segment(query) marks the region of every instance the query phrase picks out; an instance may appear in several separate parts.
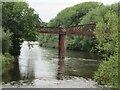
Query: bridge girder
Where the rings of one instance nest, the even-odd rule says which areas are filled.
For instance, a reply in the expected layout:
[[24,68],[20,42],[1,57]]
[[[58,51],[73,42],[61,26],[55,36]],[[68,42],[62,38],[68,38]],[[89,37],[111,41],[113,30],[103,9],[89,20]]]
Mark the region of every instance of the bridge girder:
[[84,24],[86,25],[82,25],[70,27],[65,28],[59,27],[43,27],[39,28],[38,32],[41,33],[54,34],[75,34],[82,35],[93,36],[94,34],[94,30],[96,26],[95,24]]

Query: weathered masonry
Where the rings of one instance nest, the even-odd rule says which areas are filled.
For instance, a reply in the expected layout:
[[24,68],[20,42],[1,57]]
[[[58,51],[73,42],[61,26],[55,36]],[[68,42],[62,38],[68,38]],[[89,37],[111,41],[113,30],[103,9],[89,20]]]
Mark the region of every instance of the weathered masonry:
[[94,34],[94,30],[96,26],[95,24],[84,24],[86,25],[82,25],[70,27],[65,28],[59,27],[43,27],[39,28],[38,32],[42,33],[53,34],[58,34],[59,36],[59,47],[58,60],[59,58],[58,67],[59,65],[58,69],[58,73],[57,77],[59,80],[63,80],[64,78],[64,61],[65,55],[64,57],[65,47],[65,37],[67,34],[80,35],[89,36],[93,36]]

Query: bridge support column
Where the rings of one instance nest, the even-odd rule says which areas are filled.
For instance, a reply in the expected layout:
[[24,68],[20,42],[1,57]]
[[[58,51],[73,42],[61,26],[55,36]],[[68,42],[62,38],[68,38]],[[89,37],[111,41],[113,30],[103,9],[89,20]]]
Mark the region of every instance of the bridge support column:
[[64,58],[65,46],[65,34],[59,34],[59,53],[58,57],[59,61],[58,62],[58,70],[57,79],[59,80],[63,80],[64,78],[64,60],[65,56]]

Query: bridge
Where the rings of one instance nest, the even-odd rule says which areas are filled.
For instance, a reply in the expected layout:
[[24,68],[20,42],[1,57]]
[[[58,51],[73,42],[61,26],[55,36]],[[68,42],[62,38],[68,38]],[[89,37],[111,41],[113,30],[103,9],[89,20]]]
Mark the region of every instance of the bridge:
[[58,62],[58,67],[59,65],[58,70],[57,79],[59,80],[63,80],[64,78],[64,61],[65,55],[64,57],[65,49],[65,36],[69,34],[72,35],[79,35],[90,36],[94,36],[94,30],[96,26],[95,24],[85,24],[83,25],[75,26],[63,28],[64,27],[40,27],[38,31],[39,33],[54,34],[58,34],[59,36],[59,48],[58,57],[59,61]]

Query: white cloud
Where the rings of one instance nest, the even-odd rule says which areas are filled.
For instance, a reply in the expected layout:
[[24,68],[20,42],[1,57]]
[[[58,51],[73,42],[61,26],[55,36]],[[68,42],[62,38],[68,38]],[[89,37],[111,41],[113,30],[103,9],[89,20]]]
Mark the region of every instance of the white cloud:
[[115,2],[119,2],[119,0],[108,0],[110,1],[106,0],[27,0],[28,4],[29,2],[30,7],[34,8],[37,13],[38,13],[40,17],[43,21],[47,22],[51,19],[55,17],[60,11],[67,7],[69,7],[82,2],[91,1],[101,2],[105,4],[105,5],[109,4],[113,4]]

